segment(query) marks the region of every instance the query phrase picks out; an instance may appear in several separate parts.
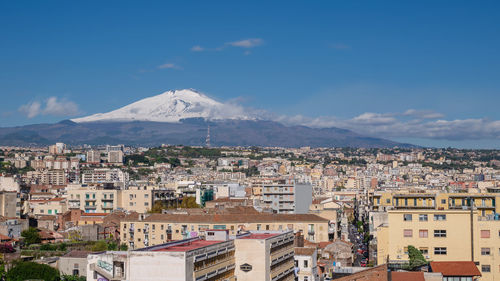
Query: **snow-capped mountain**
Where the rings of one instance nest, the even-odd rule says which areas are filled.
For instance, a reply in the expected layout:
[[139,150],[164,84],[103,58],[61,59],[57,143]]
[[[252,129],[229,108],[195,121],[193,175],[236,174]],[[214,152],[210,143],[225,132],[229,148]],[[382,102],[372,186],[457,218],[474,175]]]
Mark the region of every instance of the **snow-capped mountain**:
[[218,102],[199,92],[190,89],[166,91],[159,95],[143,99],[113,111],[105,113],[99,113],[85,117],[73,119],[71,120],[77,123],[93,122],[142,121],[147,121],[177,123],[182,119],[195,118],[203,118],[207,120],[235,119],[240,120],[255,120],[256,118],[252,116],[241,106]]

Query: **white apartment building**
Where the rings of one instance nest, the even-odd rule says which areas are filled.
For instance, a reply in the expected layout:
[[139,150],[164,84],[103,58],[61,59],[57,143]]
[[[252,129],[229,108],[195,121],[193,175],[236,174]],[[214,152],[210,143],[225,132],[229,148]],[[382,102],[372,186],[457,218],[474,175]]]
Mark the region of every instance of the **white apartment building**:
[[263,184],[261,201],[263,207],[270,208],[276,213],[303,214],[308,213],[312,200],[312,185],[309,184],[297,183],[293,180],[281,180]]
[[128,183],[129,177],[128,173],[116,168],[115,169],[103,168],[98,168],[94,169],[82,170],[82,184],[108,183],[120,183],[125,187]]
[[293,259],[293,232],[250,232],[236,236],[229,236],[228,230],[207,230],[204,236],[175,241],[131,251],[110,251],[88,255],[87,267],[87,281],[104,280],[153,281],[159,280],[184,281],[207,281],[224,280],[233,281],[237,280],[266,281],[292,281],[294,268]]
[[297,281],[319,281],[319,276],[317,268],[317,252],[316,248],[296,247],[294,251],[295,251],[295,264]]

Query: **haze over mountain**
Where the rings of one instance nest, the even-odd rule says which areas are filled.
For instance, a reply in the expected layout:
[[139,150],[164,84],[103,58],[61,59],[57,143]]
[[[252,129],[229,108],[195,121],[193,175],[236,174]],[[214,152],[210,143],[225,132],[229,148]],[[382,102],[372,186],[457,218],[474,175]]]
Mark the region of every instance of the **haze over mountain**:
[[323,147],[344,146],[361,147],[378,147],[411,146],[383,139],[364,136],[348,130],[337,128],[312,128],[305,126],[293,125],[289,126],[272,120],[267,120],[253,111],[238,105],[219,102],[199,92],[192,90],[174,90],[141,100],[112,111],[64,121],[54,124],[42,124],[0,129],[0,144],[9,145],[44,145],[59,141],[71,144],[119,144],[152,146],[163,144],[205,145],[208,127],[210,127],[211,145],[248,146],[272,146],[295,147],[302,146]]

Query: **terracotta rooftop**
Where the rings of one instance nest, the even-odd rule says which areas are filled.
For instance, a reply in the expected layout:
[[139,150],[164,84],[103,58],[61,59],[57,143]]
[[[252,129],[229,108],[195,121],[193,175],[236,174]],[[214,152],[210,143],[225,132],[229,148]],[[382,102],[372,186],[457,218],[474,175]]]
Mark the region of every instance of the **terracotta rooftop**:
[[315,248],[303,247],[297,247],[293,250],[295,251],[295,255],[308,256],[312,256],[314,253],[316,249]]
[[470,261],[444,261],[440,262],[430,262],[430,266],[433,272],[441,272],[445,276],[481,276],[481,274],[474,262]]
[[391,275],[392,281],[425,281],[424,273],[422,272],[391,272]]
[[214,241],[198,240],[194,240],[196,241],[192,241],[177,245],[171,246],[165,246],[165,248],[161,248],[152,251],[171,252],[184,252],[204,247],[223,242],[224,241]]
[[238,237],[238,239],[267,239],[273,237],[274,237],[281,234],[282,233],[251,233],[250,235],[242,237]]

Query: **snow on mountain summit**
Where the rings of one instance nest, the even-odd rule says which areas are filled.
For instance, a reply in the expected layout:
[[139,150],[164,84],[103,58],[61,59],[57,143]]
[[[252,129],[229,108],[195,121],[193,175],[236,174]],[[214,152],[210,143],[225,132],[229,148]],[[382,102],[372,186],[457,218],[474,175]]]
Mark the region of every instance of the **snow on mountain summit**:
[[210,98],[202,93],[189,89],[168,91],[158,95],[143,99],[113,111],[105,113],[98,113],[85,117],[72,119],[72,121],[79,123],[87,122],[120,121],[150,121],[175,123],[187,118],[203,118],[209,120],[226,119],[255,120],[246,111],[243,107],[226,103],[222,103]]

